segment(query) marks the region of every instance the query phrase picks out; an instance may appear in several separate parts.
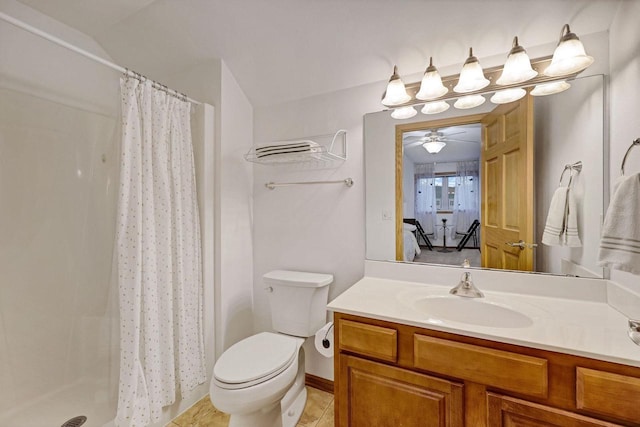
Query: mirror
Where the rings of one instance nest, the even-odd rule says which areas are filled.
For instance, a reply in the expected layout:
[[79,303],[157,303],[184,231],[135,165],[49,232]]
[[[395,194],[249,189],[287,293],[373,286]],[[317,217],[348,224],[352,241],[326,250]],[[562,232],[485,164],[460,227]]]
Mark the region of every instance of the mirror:
[[[483,262],[481,253],[483,228],[482,214],[488,203],[482,204],[483,187],[486,196],[492,190],[479,157],[483,141],[487,137],[480,122],[498,106],[487,102],[480,107],[470,110],[457,110],[453,108],[435,116],[420,114],[409,120],[394,120],[388,110],[364,115],[364,133],[366,188],[366,257],[371,260],[404,261],[457,265],[465,258],[472,260],[472,265],[480,266]],[[515,251],[531,251],[533,271],[538,272],[586,277],[604,277],[603,269],[596,265],[600,233],[601,218],[605,208],[604,188],[608,188],[604,162],[606,158],[604,119],[604,75],[593,75],[574,79],[569,90],[555,95],[533,98],[533,126],[532,173],[526,184],[532,191],[533,206],[527,209],[533,217],[532,241],[525,244],[538,244],[536,248],[526,247]],[[582,171],[573,170],[570,187],[575,201],[576,222],[581,246],[572,247],[541,244],[552,198],[558,187],[565,165],[582,162]],[[419,253],[412,260],[396,248],[403,245],[406,238],[406,228],[419,244]],[[473,222],[469,209],[456,209],[475,190],[478,195],[465,203],[477,204],[479,224],[474,233],[468,233]],[[439,153],[428,153],[423,143],[440,141],[446,143]],[[417,218],[430,244],[412,226]],[[515,168],[507,182],[514,181],[521,174]],[[424,216],[425,197],[429,204],[431,217]],[[518,191],[511,189],[507,198],[518,199]],[[437,190],[425,195],[425,185]],[[459,252],[456,247],[466,238],[466,242]],[[568,172],[564,176],[563,185],[568,185]],[[506,269],[521,269],[505,263]],[[477,161],[476,173],[471,162]],[[396,157],[396,146],[401,147]],[[402,223],[412,223],[404,228]]]

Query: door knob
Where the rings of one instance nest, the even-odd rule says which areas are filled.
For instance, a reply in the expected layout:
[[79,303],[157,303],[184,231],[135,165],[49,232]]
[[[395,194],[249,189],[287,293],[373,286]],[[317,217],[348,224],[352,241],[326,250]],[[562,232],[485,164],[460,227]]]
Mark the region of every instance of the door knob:
[[511,247],[517,247],[521,249],[522,250],[526,248],[530,248],[529,249],[537,247],[538,245],[534,243],[533,244],[529,243],[526,243],[522,240],[521,240],[517,242],[506,242],[505,244]]

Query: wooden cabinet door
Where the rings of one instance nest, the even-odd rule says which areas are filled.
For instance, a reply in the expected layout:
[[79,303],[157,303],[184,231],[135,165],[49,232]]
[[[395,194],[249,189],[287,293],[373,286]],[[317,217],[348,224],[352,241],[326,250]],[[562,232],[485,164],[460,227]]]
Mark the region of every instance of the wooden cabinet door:
[[620,425],[607,422],[562,410],[541,405],[514,398],[488,393],[488,427],[621,427]]
[[459,384],[352,356],[340,355],[340,366],[337,390],[336,426],[344,427],[463,427],[463,386]]
[[528,95],[519,101],[499,106],[482,120],[483,132],[483,140],[481,154],[481,200],[481,247],[482,267],[529,271],[533,271],[533,249],[529,247],[521,248],[508,246],[507,242],[515,243],[522,241],[528,244],[534,243],[533,223],[533,108],[532,97]]

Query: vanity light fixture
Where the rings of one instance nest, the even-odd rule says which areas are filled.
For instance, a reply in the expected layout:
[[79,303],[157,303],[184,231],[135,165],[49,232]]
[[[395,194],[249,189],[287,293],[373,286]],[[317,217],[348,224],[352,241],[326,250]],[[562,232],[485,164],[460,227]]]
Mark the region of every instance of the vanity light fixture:
[[496,84],[501,85],[510,85],[522,83],[532,79],[539,74],[537,71],[533,70],[530,59],[523,47],[519,45],[517,36],[513,38],[512,48],[509,54],[500,78],[497,79]]
[[454,107],[458,109],[469,109],[474,108],[481,105],[485,103],[486,100],[484,96],[480,95],[469,95],[460,98],[454,103]]
[[397,68],[398,67],[394,65],[393,73],[389,80],[385,94],[383,95],[382,104],[386,106],[395,106],[403,104],[411,100],[411,97],[407,93],[406,88],[403,82],[398,74]]
[[594,62],[593,57],[587,55],[583,46],[576,34],[571,32],[568,24],[565,24],[562,28],[559,41],[553,55],[551,63],[544,73],[548,77],[557,77],[579,72],[585,69]]
[[437,114],[445,111],[450,108],[450,104],[445,101],[436,101],[432,102],[427,102],[420,111],[424,114]]
[[423,144],[422,147],[426,149],[425,150],[431,154],[434,154],[439,153],[446,144],[444,141],[437,140],[433,140]]
[[417,99],[422,100],[434,100],[446,94],[450,90],[443,85],[442,80],[436,68],[433,64],[433,58],[430,57],[429,65],[426,69],[422,79],[420,89],[416,96]]
[[559,93],[564,91],[570,88],[570,84],[563,80],[536,85],[530,93],[530,94],[534,96],[544,96]]
[[522,98],[526,95],[526,91],[521,88],[509,88],[511,89],[506,89],[495,92],[493,96],[490,99],[491,102],[495,104],[504,104],[508,103],[513,102]]
[[414,117],[417,113],[417,110],[412,106],[404,106],[406,107],[401,107],[397,108],[391,113],[391,117],[395,119],[406,119]]
[[459,75],[441,77],[433,63],[433,58],[429,57],[429,64],[425,71],[421,81],[404,84],[395,68],[381,102],[387,107],[395,108],[391,115],[395,118],[402,119],[413,117],[417,113],[414,107],[423,105],[420,111],[424,114],[435,114],[444,112],[450,108],[449,100],[454,101],[454,108],[469,109],[485,104],[485,95],[491,95],[491,101],[498,104],[514,102],[526,95],[528,87],[532,96],[540,96],[558,93],[568,89],[571,85],[566,81],[574,78],[595,60],[586,54],[584,47],[576,35],[570,31],[569,25],[565,24],[561,31],[560,39],[553,55],[530,59],[525,50],[519,43],[517,36],[513,38],[512,47],[503,66],[490,67],[484,71],[470,47],[469,54]]
[[456,93],[467,93],[476,91],[484,88],[490,84],[489,80],[485,78],[483,70],[477,58],[473,54],[472,47],[469,50],[469,57],[467,58],[461,71],[458,83],[453,89]]

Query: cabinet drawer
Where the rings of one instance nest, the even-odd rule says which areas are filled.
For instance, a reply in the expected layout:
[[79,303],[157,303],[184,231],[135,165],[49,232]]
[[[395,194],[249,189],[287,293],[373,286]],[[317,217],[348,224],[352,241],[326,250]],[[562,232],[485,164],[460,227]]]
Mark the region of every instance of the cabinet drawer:
[[640,378],[631,377],[607,372],[577,367],[576,372],[576,408],[583,410],[613,417],[624,421],[640,422]]
[[501,389],[532,396],[546,398],[548,393],[548,383],[547,360],[529,356],[431,337],[415,334],[414,339],[414,367],[445,375],[495,387]]
[[340,320],[339,325],[339,349],[356,353],[387,361],[393,362],[397,362],[397,330],[346,320]]

